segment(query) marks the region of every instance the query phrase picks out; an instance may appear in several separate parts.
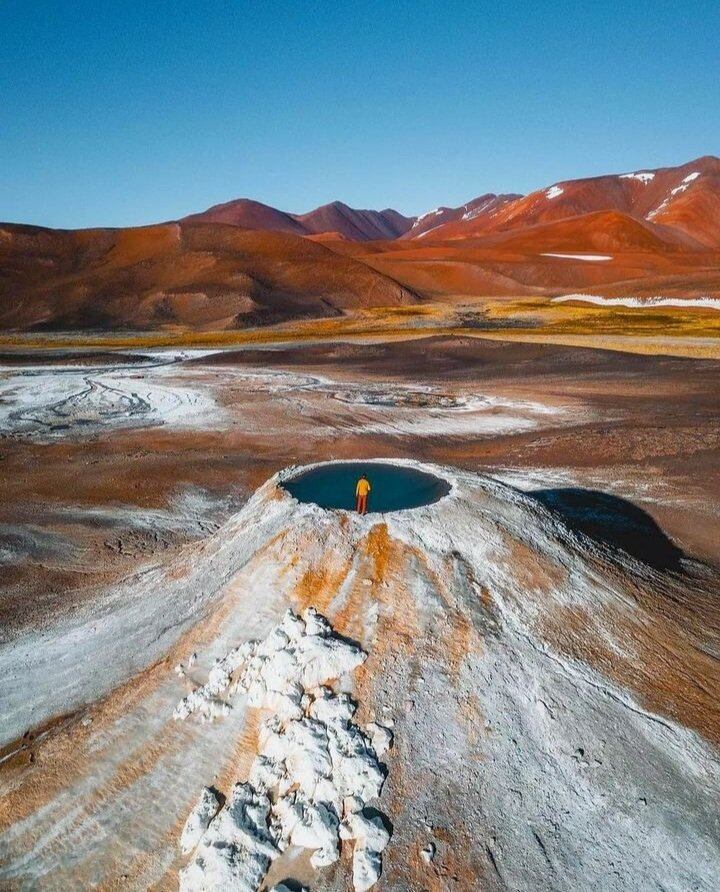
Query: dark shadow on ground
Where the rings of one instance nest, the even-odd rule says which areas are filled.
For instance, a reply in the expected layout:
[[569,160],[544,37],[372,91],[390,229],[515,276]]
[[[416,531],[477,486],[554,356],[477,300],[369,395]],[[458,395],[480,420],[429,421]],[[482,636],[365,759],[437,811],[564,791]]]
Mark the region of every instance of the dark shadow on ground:
[[631,556],[658,570],[681,571],[681,560],[683,553],[667,536],[648,513],[627,500],[600,491],[581,488],[559,488],[533,491],[529,494],[549,509],[558,514],[573,531],[582,533],[597,542],[623,550]]
[[[376,808],[371,806],[365,806],[362,810],[362,814],[366,819],[371,820],[377,818],[380,820],[388,834],[392,837],[394,830],[394,825],[387,815]],[[383,767],[387,769],[387,765]]]

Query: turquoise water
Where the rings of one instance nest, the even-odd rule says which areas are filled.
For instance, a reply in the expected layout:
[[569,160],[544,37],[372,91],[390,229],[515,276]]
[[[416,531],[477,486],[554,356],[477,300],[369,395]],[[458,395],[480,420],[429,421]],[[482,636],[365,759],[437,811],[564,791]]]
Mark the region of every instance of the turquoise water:
[[314,503],[324,508],[355,510],[355,487],[360,475],[364,472],[372,487],[368,500],[368,514],[414,508],[433,503],[449,493],[450,485],[443,479],[415,469],[389,463],[369,463],[354,462],[324,465],[301,473],[285,482],[282,486],[299,501]]

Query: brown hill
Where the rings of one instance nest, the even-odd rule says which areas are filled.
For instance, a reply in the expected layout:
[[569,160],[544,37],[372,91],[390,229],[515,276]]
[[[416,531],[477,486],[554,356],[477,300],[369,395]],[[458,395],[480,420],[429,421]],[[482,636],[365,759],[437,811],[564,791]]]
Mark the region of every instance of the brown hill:
[[391,208],[380,211],[354,209],[343,203],[336,201],[304,214],[289,214],[258,202],[247,199],[238,199],[210,208],[206,211],[188,216],[182,222],[221,222],[247,228],[286,232],[302,235],[334,234],[338,237],[358,241],[378,239],[394,239],[406,232],[413,224],[415,218],[406,217]]
[[720,279],[720,251],[706,248],[672,227],[638,220],[614,210],[582,215],[519,229],[488,233],[478,238],[434,241],[432,237],[366,245],[333,244],[334,250],[357,257],[384,274],[391,276],[414,290],[437,299],[446,299],[452,296],[546,294],[587,289],[606,293],[621,282],[625,293],[638,293],[642,280],[653,278],[655,294],[662,293],[663,277],[672,277],[673,294],[683,291],[680,282],[684,282],[688,296],[716,293]]
[[197,329],[223,329],[275,322],[293,318],[334,315],[347,308],[396,305],[415,301],[415,294],[354,258],[339,256],[321,244],[289,234],[248,230],[221,224],[174,223],[133,229],[61,231],[0,223],[0,327],[6,330],[135,329],[181,326]]
[[479,241],[485,248],[502,248],[532,252],[581,252],[585,251],[646,252],[663,254],[669,251],[678,252],[702,247],[698,244],[689,244],[686,237],[669,227],[660,226],[639,220],[616,210],[603,210],[546,222],[522,228],[489,233]]
[[307,230],[290,215],[260,202],[248,199],[238,199],[221,204],[216,205],[203,212],[187,216],[181,222],[225,223],[249,229],[265,230],[292,233],[298,235],[305,235]]
[[353,209],[341,202],[336,201],[318,208],[306,214],[294,216],[295,218],[308,232],[313,234],[335,232],[340,234],[345,238],[357,241],[397,238],[409,229],[415,218],[409,218],[392,209],[386,209],[381,211]]

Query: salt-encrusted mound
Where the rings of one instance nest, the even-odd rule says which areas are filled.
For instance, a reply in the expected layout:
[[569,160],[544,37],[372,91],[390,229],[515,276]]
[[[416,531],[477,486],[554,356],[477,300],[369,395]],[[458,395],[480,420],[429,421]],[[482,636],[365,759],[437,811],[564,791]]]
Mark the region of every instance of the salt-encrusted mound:
[[[483,475],[421,465],[452,483],[450,495],[423,509],[363,517],[296,503],[282,487],[283,474],[267,483],[211,540],[188,547],[173,565],[141,575],[131,587],[114,591],[101,622],[74,614],[64,635],[17,655],[31,678],[50,673],[66,713],[144,666],[148,670],[84,730],[61,792],[54,794],[56,764],[34,765],[31,789],[17,788],[24,801],[48,800],[3,838],[1,877],[35,886],[91,887],[127,874],[130,889],[161,885],[189,864],[178,843],[178,830],[203,794],[181,841],[191,865],[200,859],[208,831],[220,838],[254,839],[243,875],[259,876],[269,858],[268,887],[288,880],[326,892],[369,881],[383,832],[392,829],[377,889],[573,890],[715,892],[720,871],[720,831],[716,817],[720,791],[720,647],[717,591],[711,578],[688,580],[681,561],[659,570],[574,531],[531,495]],[[333,793],[325,784],[332,725],[338,721],[387,772],[379,799],[358,812],[332,776]],[[313,605],[357,651],[322,649],[327,662],[319,674],[303,665],[303,645],[290,647],[272,633],[290,606],[298,615]],[[324,861],[334,856],[337,836],[358,855],[316,870],[291,847],[280,855],[274,820],[294,821],[293,803],[276,816],[272,805],[299,792],[307,802],[314,782],[339,819],[301,821],[296,840]],[[27,728],[24,704],[9,690],[3,718]],[[96,650],[119,637],[124,645],[121,657],[101,665]],[[303,779],[281,797],[277,762]],[[249,639],[282,643],[257,664]],[[238,860],[217,858],[217,874],[237,880]],[[195,651],[199,659],[178,678],[171,667]],[[86,655],[91,641],[96,657],[66,662],[69,648]],[[268,714],[277,718],[259,733],[256,717]],[[396,745],[383,754],[391,719]],[[323,672],[342,674],[327,692]],[[312,722],[325,726],[316,749]],[[227,697],[241,673],[243,689]],[[170,660],[160,660],[184,633]]]
[[272,862],[290,845],[311,850],[310,865],[318,869],[338,861],[340,839],[354,840],[353,881],[355,892],[365,892],[377,882],[381,872],[381,854],[390,839],[381,816],[366,812],[367,805],[379,798],[386,774],[378,759],[392,740],[391,731],[375,722],[371,724],[372,739],[380,742],[380,753],[352,720],[357,707],[347,694],[337,694],[321,684],[336,680],[360,665],[367,655],[359,648],[335,634],[326,619],[310,607],[301,617],[290,610],[262,642],[244,642],[215,663],[208,682],[184,698],[173,714],[180,720],[199,712],[202,719],[230,713],[227,699],[240,690],[247,695],[247,702],[268,712],[259,729],[259,753],[253,761],[247,781],[236,783],[225,807],[220,810],[216,794],[206,787],[186,822],[180,842],[183,852],[198,847],[190,864],[180,873],[180,888],[186,892],[237,889],[257,892]]

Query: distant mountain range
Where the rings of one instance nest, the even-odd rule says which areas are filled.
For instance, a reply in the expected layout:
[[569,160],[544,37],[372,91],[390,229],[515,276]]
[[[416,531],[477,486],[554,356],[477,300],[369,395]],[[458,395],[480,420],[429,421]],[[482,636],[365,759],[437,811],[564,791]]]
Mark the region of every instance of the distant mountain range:
[[352,308],[390,306],[428,299],[446,301],[485,296],[551,295],[582,291],[609,296],[720,296],[720,159],[708,155],[680,166],[556,182],[525,196],[488,193],[457,207],[441,207],[412,218],[393,210],[357,210],[337,201],[303,214],[288,213],[249,199],[237,199],[174,222],[124,229],[56,230],[8,223],[0,224],[0,328],[7,330],[96,330],[165,328],[224,329],[267,324],[292,318],[327,316]]
[[303,236],[314,236],[321,235],[359,241],[397,238],[411,228],[415,220],[390,209],[379,211],[354,209],[338,201],[323,206],[304,214],[291,214],[250,199],[237,199],[211,208],[206,211],[186,217],[182,222],[203,222],[226,223],[247,228],[277,231]]
[[298,235],[357,241],[431,238],[435,241],[476,238],[492,232],[510,231],[599,211],[616,211],[649,224],[673,227],[696,244],[720,247],[720,158],[706,156],[680,166],[556,182],[528,195],[487,193],[459,207],[439,207],[416,217],[407,217],[392,209],[378,211],[354,209],[340,202],[334,202],[303,214],[291,214],[249,199],[236,199],[184,218],[183,222],[203,222],[226,223],[247,228],[286,232]]

